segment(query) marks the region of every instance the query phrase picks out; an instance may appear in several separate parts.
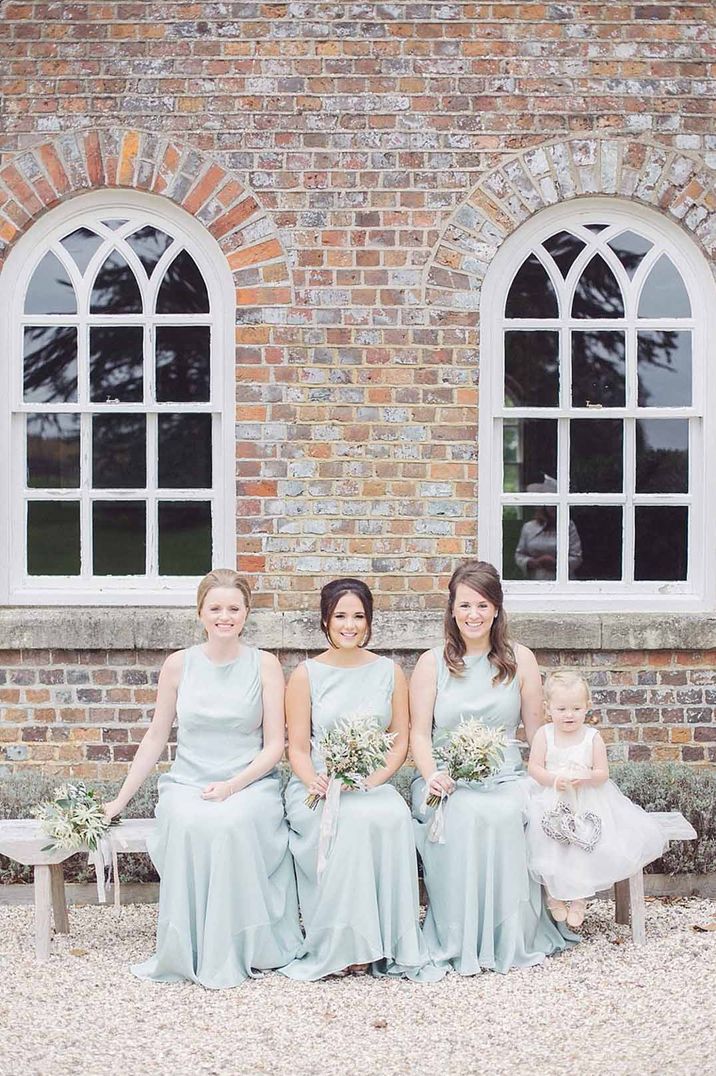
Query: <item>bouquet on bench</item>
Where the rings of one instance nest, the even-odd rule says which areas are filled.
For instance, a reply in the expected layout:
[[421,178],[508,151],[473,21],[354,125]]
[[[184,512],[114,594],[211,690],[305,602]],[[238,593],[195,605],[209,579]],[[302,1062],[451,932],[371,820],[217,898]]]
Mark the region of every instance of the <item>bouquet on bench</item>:
[[[320,826],[317,873],[319,882],[325,870],[337,829],[341,789],[365,790],[365,778],[385,766],[395,735],[387,732],[382,728],[374,716],[355,714],[338,721],[334,726],[326,730],[316,745],[317,752],[323,760],[329,779],[324,808]],[[315,809],[320,799],[316,794],[309,794],[304,802],[311,810]]]
[[[435,749],[434,756],[440,770],[446,772],[454,781],[483,782],[498,772],[503,764],[507,741],[503,727],[489,728],[477,719],[463,717],[455,728],[451,730]],[[427,793],[424,803],[424,809],[435,808],[435,814],[428,831],[428,837],[431,842],[444,843],[444,807],[447,796]]]
[[94,864],[97,877],[98,900],[103,904],[105,900],[105,874],[111,867],[111,851],[105,838],[110,826],[119,820],[107,821],[102,802],[95,797],[95,792],[80,781],[56,787],[54,799],[42,802],[33,808],[32,814],[40,823],[44,831],[51,839],[51,843],[44,847],[43,851],[59,849],[73,852],[89,850],[89,860]]

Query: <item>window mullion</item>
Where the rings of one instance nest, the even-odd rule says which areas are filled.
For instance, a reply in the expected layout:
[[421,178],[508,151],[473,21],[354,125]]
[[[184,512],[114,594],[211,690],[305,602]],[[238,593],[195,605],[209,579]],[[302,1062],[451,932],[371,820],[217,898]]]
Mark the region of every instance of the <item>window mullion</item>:
[[623,511],[622,531],[623,535],[623,579],[625,583],[632,583],[634,578],[635,538],[635,526],[634,497],[636,486],[636,423],[634,418],[628,417],[624,421],[624,452],[623,475],[625,501]]

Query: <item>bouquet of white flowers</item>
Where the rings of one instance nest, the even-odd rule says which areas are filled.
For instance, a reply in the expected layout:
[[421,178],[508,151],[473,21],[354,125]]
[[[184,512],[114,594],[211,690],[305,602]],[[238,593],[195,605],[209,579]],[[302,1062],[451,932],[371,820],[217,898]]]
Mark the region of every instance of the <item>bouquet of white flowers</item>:
[[[507,742],[503,727],[491,728],[487,727],[476,718],[462,718],[459,723],[436,748],[434,755],[440,769],[446,771],[452,779],[478,782],[484,780],[498,772],[503,762]],[[436,807],[440,804],[442,797],[431,793],[426,800],[427,807]]]
[[[382,729],[374,717],[357,714],[347,716],[325,732],[316,746],[325,763],[327,774],[349,789],[362,789],[366,777],[386,765],[387,755],[396,736]],[[309,794],[305,802],[308,807],[314,810],[320,799],[316,794]]]
[[110,826],[120,820],[107,821],[102,804],[95,796],[94,790],[88,789],[84,782],[66,784],[56,788],[54,799],[42,802],[33,808],[32,813],[39,821],[43,829],[52,840],[42,851],[60,849],[70,852],[89,850],[89,859],[94,864],[97,880],[98,899],[103,904],[105,899],[105,875],[111,867],[111,853],[108,842],[104,839]]

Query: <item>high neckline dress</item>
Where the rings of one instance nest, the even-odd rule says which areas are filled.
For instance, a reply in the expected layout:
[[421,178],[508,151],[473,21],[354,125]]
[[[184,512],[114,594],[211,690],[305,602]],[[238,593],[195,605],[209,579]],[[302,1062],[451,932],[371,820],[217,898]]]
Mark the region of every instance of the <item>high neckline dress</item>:
[[[290,829],[290,846],[295,860],[299,897],[306,937],[298,957],[281,970],[288,978],[313,981],[341,971],[351,964],[370,963],[373,975],[401,975],[417,981],[437,981],[445,973],[431,965],[420,931],[417,868],[410,813],[401,795],[388,783],[365,792],[345,791],[341,792],[337,833],[323,878],[317,882],[317,856],[323,801],[313,811],[305,806],[306,786],[293,775],[286,790],[286,806]],[[395,663],[381,656],[371,663],[354,668],[338,668],[310,659],[306,662],[311,696],[313,744],[340,719],[358,712],[375,716],[384,729],[391,724]],[[325,769],[314,745],[313,760],[318,771]]]
[[[487,969],[503,972],[540,963],[546,956],[563,950],[576,936],[557,927],[543,906],[541,887],[529,876],[523,818],[527,786],[519,748],[515,742],[507,747],[502,770],[485,784],[460,783],[445,804],[445,844],[435,843],[427,835],[434,811],[423,809],[427,783],[418,776],[412,786],[414,828],[429,900],[424,933],[432,958],[461,974],[471,975]],[[465,673],[458,677],[448,670],[441,648],[436,648],[437,691],[434,709],[433,741],[437,742],[463,718],[476,718],[489,727],[503,727],[508,739],[514,739],[520,720],[521,703],[518,676],[508,683],[493,684],[494,669],[486,656],[467,656]]]
[[147,848],[161,878],[156,954],[131,970],[139,977],[164,982],[190,980],[211,988],[233,987],[262,970],[276,968],[294,957],[301,942],[295,882],[279,780],[274,771],[219,803],[201,799],[201,791],[209,782],[227,780],[241,772],[263,748],[260,651],[245,645],[236,660],[220,666],[211,662],[199,645],[186,650],[177,699],[178,734],[176,758],[169,772],[160,777],[155,829]]

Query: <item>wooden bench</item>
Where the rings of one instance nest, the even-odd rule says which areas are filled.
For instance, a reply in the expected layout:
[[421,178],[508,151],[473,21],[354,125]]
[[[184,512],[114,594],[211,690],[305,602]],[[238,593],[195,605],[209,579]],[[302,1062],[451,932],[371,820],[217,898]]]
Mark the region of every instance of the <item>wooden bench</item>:
[[[49,841],[36,820],[0,820],[0,853],[18,862],[34,866],[35,926],[36,955],[39,960],[48,960],[51,950],[53,916],[55,933],[69,933],[69,928],[62,862],[73,853],[41,851]],[[645,909],[643,871],[615,884],[615,919],[617,923],[630,925],[634,943],[640,945],[645,943]],[[155,819],[127,819],[110,829],[108,836],[112,852],[114,885],[113,890],[114,906],[118,908],[121,902],[118,866],[118,855],[145,852],[148,838],[155,825]],[[693,827],[679,812],[653,812],[651,816],[658,820],[668,840],[693,840],[697,835]]]

